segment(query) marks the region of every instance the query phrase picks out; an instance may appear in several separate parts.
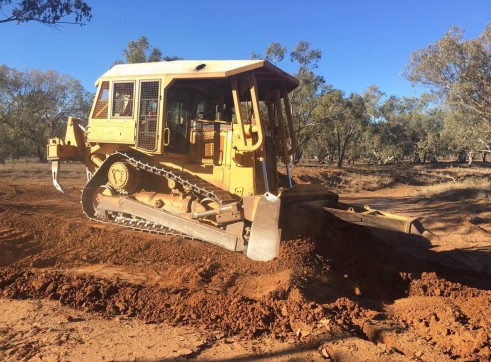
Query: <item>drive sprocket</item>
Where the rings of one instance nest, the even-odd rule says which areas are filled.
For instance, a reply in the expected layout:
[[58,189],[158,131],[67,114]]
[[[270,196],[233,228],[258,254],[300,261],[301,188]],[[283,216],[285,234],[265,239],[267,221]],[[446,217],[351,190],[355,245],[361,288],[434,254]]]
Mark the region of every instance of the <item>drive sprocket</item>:
[[109,185],[122,194],[131,194],[137,191],[139,184],[140,179],[138,170],[132,165],[128,162],[119,161],[112,164],[109,169],[108,174],[108,181]]

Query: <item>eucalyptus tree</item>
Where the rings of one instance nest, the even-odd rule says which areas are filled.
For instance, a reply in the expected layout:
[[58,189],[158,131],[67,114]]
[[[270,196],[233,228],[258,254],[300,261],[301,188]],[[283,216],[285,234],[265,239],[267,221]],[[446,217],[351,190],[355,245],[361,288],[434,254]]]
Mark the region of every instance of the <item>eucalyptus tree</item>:
[[412,83],[428,87],[436,98],[442,100],[450,107],[460,107],[491,123],[491,23],[488,23],[481,35],[474,39],[463,40],[464,31],[458,27],[453,27],[445,34],[443,38],[423,49],[418,50],[412,53],[409,63],[406,68],[406,76]]
[[38,70],[19,71],[2,65],[0,69],[0,122],[2,143],[8,147],[3,147],[3,158],[8,154],[16,156],[31,156],[35,155],[42,161],[45,156],[45,146],[49,137],[62,136],[66,128],[66,121],[69,116],[79,117],[86,120],[90,109],[92,95],[83,88],[79,81],[67,75],[63,75],[53,71],[42,72]]
[[281,44],[277,42],[273,42],[266,48],[265,53],[265,59],[274,63],[275,64],[282,61],[283,60],[286,53],[287,48],[282,46]]
[[360,137],[363,130],[367,125],[369,121],[369,117],[367,113],[364,98],[355,93],[351,93],[350,96],[344,99],[343,104],[344,109],[340,116],[333,119],[334,125],[334,131],[336,135],[338,156],[337,166],[342,167],[349,146],[353,145],[355,140]]
[[162,52],[159,48],[152,47],[148,40],[147,36],[142,36],[136,40],[129,41],[126,47],[123,51],[123,53],[125,60],[116,60],[114,64],[119,64],[128,63],[126,64],[151,62],[168,61],[178,60],[182,58],[175,56],[164,56]]
[[466,107],[454,107],[444,113],[444,122],[441,134],[442,140],[448,147],[448,152],[459,156],[459,160],[464,161],[467,155],[469,164],[472,164],[475,157],[480,151],[488,149],[489,141],[491,138],[491,123],[484,119],[478,116],[474,113],[468,112]]
[[444,127],[444,112],[438,109],[431,109],[425,114],[420,114],[421,117],[415,122],[419,121],[418,128],[420,131],[420,137],[417,143],[418,156],[420,156],[419,152],[422,152],[422,159],[418,157],[424,164],[426,161],[435,162],[439,157],[448,155],[448,144],[444,138],[442,138],[442,134]]
[[326,86],[324,78],[313,71],[318,67],[317,63],[321,58],[321,51],[317,49],[311,49],[311,44],[306,41],[299,41],[290,54],[291,61],[298,63],[299,67],[294,76],[300,81],[300,85],[290,94],[291,101],[293,108],[293,117],[298,145],[297,151],[294,157],[294,162],[298,163],[309,144],[320,131],[324,120],[318,116],[319,112],[317,111],[320,96],[325,90],[330,88],[330,86]]

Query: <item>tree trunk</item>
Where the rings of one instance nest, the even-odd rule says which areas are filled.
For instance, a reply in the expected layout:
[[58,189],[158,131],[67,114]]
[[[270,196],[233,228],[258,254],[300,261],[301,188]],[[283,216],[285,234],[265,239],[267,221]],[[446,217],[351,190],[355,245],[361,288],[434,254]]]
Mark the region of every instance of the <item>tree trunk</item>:
[[346,136],[345,137],[343,145],[341,149],[341,144],[339,144],[340,148],[340,152],[338,152],[338,161],[337,166],[338,168],[342,168],[342,165],[345,157],[347,146],[351,138],[351,136],[352,132],[348,132]]
[[298,165],[299,162],[302,156],[303,152],[303,150],[297,149],[294,155],[293,163],[295,166]]
[[36,150],[38,159],[40,163],[46,163],[47,161],[46,156],[45,156],[42,148],[38,145],[36,145]]
[[345,149],[343,148],[342,152],[339,154],[338,159],[337,166],[338,168],[342,168],[343,166],[343,164],[345,156]]

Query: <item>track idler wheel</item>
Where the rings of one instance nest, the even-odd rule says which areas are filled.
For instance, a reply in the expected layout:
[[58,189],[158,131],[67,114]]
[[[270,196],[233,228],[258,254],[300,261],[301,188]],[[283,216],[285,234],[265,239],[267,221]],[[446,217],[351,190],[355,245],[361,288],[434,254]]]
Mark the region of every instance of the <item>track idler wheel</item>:
[[114,189],[107,185],[102,185],[97,188],[94,193],[92,197],[94,210],[95,210],[96,214],[98,213],[100,217],[104,217],[105,216],[98,211],[98,207],[101,195],[106,196],[114,196],[116,193]]
[[110,167],[108,173],[108,184],[112,187],[119,192],[123,194],[131,194],[137,191],[139,184],[140,179],[138,170],[134,166],[127,162],[114,162]]

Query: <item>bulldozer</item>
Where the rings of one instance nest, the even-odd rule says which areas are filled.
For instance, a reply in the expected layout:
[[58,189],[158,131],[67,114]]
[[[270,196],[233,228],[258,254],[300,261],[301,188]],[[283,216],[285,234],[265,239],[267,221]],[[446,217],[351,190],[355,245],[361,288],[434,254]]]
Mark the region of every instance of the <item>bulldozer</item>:
[[[297,219],[296,225],[302,225],[301,208],[324,213],[332,219],[392,229],[410,233],[418,232],[418,223],[414,220],[365,208],[361,210],[339,203],[338,195],[321,185],[294,185],[290,171],[290,159],[297,149],[294,123],[289,95],[299,84],[298,80],[265,60],[181,60],[177,61],[115,65],[94,82],[97,89],[87,125],[77,118],[68,117],[65,139],[51,138],[47,146],[47,157],[52,163],[52,178],[54,186],[63,193],[59,180],[61,161],[82,161],[87,168],[87,182],[82,191],[81,203],[84,214],[93,221],[118,224],[137,230],[163,234],[178,235],[214,244],[232,251],[244,252],[252,260],[267,261],[278,256],[282,230],[293,225],[292,219]],[[278,171],[280,167],[286,168],[284,174]]]

